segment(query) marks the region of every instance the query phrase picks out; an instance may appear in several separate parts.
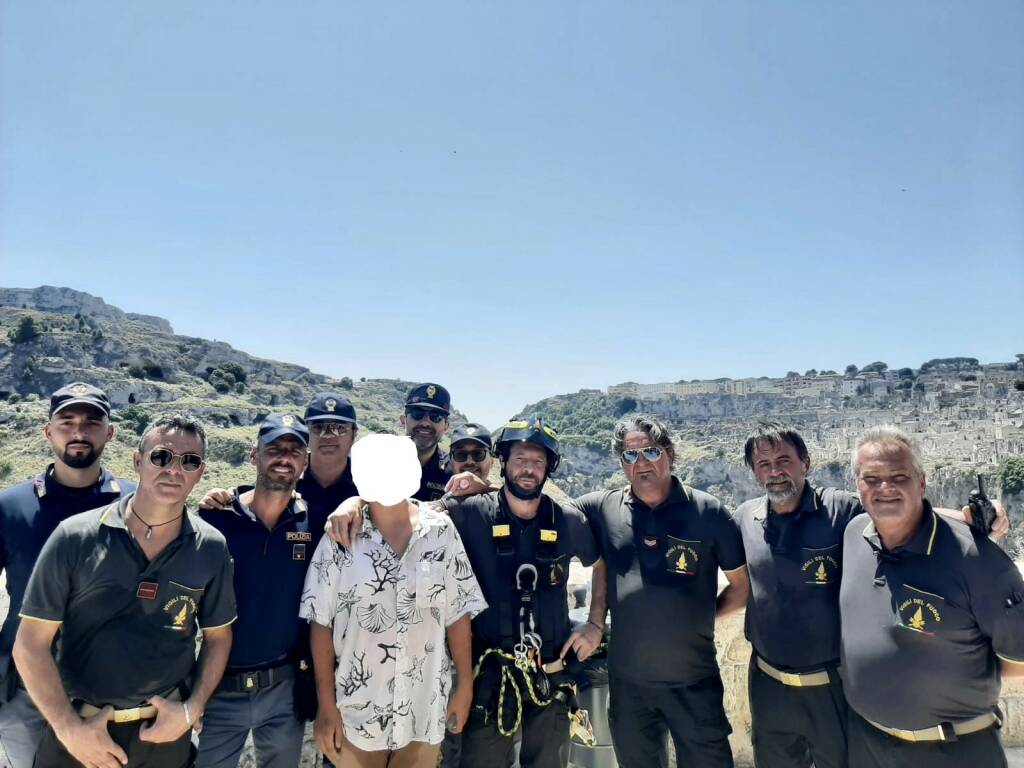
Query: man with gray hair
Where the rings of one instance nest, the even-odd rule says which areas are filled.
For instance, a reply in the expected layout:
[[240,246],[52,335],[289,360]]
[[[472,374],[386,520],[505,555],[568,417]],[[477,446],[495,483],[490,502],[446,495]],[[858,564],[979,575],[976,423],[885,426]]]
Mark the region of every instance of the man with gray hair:
[[[609,650],[611,729],[618,764],[623,768],[646,768],[665,764],[664,746],[666,731],[673,739],[679,764],[726,768],[734,765],[727,737],[731,731],[723,704],[723,689],[714,642],[714,619],[746,605],[749,586],[740,534],[727,509],[714,497],[685,485],[671,473],[676,451],[667,425],[651,416],[630,415],[615,425],[613,446],[629,484],[624,488],[587,494],[575,501],[592,525],[608,572],[608,601],[615,627]],[[718,595],[718,568],[725,572],[729,585]]]
[[1015,565],[990,539],[974,534],[968,526],[936,514],[925,496],[925,475],[918,448],[906,434],[891,425],[868,429],[853,452],[851,468],[866,514],[854,518],[846,528],[843,549],[845,573],[840,587],[841,667],[847,699],[852,710],[849,722],[849,761],[858,768],[947,767],[1006,765],[997,730],[1001,718],[997,706],[1001,675],[1024,675],[1024,580]]

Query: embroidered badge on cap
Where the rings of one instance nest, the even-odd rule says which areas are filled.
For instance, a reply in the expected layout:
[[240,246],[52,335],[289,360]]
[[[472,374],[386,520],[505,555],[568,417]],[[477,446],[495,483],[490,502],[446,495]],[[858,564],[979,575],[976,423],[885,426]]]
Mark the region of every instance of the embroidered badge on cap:
[[337,401],[333,399],[328,399],[325,401],[326,411],[332,413],[334,412],[337,404]]
[[158,590],[158,584],[153,582],[141,582],[137,589],[137,597],[142,599],[153,600],[156,598]]
[[426,392],[428,399],[434,399],[437,390],[435,386],[432,385],[427,387]]
[[287,427],[291,427],[294,422],[294,418],[289,415],[283,415],[281,419],[282,424]]

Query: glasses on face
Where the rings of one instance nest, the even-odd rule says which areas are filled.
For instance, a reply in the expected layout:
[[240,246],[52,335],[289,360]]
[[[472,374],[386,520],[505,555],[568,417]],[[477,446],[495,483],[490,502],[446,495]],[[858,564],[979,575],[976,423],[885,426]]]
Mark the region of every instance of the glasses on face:
[[341,422],[333,421],[315,421],[307,424],[310,432],[319,436],[332,435],[343,435],[348,434],[349,426]]
[[477,449],[459,449],[453,450],[451,455],[454,462],[463,463],[472,458],[473,461],[478,463],[483,462],[488,454],[484,448]]
[[408,417],[415,421],[419,421],[428,420],[435,424],[437,424],[445,420],[445,414],[439,411],[430,410],[422,408],[408,408],[405,412]]
[[203,457],[195,453],[187,453],[177,454],[166,448],[156,448],[150,451],[148,458],[151,464],[159,468],[167,468],[177,457],[182,470],[190,473],[198,471],[202,466],[204,462]]
[[641,449],[627,449],[622,451],[621,456],[622,461],[630,465],[635,464],[639,459],[641,455],[649,462],[655,462],[662,456],[663,450],[658,446],[652,446]]

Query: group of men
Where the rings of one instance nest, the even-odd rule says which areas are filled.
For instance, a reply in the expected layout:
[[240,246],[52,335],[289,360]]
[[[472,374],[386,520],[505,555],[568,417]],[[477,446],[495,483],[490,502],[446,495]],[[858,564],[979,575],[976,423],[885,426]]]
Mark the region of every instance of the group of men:
[[[798,432],[765,422],[746,440],[745,459],[766,494],[729,512],[716,498],[683,484],[673,473],[676,447],[664,422],[630,414],[616,425],[611,442],[628,484],[559,504],[542,490],[561,460],[557,433],[540,419],[510,422],[494,435],[478,423],[455,427],[448,454],[440,448],[451,415],[451,395],[437,383],[411,390],[401,420],[408,438],[357,437],[356,409],[338,392],[314,395],[303,414],[271,414],[261,423],[251,454],[256,484],[206,492],[197,516],[184,508],[205,469],[206,437],[201,424],[184,415],[161,416],[146,428],[133,459],[139,485],[111,476],[98,461],[112,434],[110,400],[97,388],[77,382],[53,394],[45,430],[55,461],[37,477],[0,493],[0,558],[12,604],[0,636],[0,738],[12,765],[234,766],[250,733],[260,766],[297,766],[305,719],[312,719],[320,750],[338,766],[434,766],[443,739],[443,766],[566,766],[579,667],[608,635],[612,737],[620,767],[664,766],[670,737],[680,766],[732,766],[728,722],[714,643],[715,619],[742,608],[752,650],[749,684],[755,762],[761,768],[1006,765],[997,733],[1000,675],[1024,674],[1024,580],[1004,552],[962,522],[968,511],[934,510],[925,497],[925,474],[915,444],[895,427],[870,428],[852,453],[858,495],[809,483],[810,455]],[[567,574],[572,557],[593,566],[589,620],[573,628],[568,616]],[[503,484],[492,488],[488,478],[497,456]]]

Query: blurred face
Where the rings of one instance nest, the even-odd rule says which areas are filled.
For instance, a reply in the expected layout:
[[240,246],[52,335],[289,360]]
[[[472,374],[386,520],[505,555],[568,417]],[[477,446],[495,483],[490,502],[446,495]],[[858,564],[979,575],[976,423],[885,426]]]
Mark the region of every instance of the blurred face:
[[505,480],[526,494],[532,493],[544,484],[547,468],[547,455],[544,449],[536,445],[525,443],[516,443],[511,447],[505,469]]
[[74,405],[65,408],[54,414],[44,428],[44,434],[52,446],[56,459],[71,468],[82,469],[90,467],[99,459],[106,444],[113,437],[113,428],[104,414],[95,408],[85,405]]
[[294,488],[305,467],[307,458],[307,448],[302,442],[291,436],[284,436],[267,445],[257,444],[252,453],[252,463],[257,467],[257,485],[264,490],[273,491],[289,491]]
[[925,476],[914,467],[910,451],[903,445],[896,443],[881,443],[862,446],[858,453],[858,463],[857,488],[863,505],[874,521],[911,521],[922,514],[925,491]]
[[641,495],[645,492],[662,491],[671,484],[672,456],[668,449],[662,448],[660,457],[652,461],[643,455],[643,449],[656,446],[648,434],[642,431],[633,431],[626,434],[623,441],[625,451],[631,449],[641,452],[635,463],[630,464],[620,458],[624,473],[635,494]]
[[[148,437],[142,451],[136,451],[133,456],[134,467],[139,476],[139,491],[159,502],[174,505],[184,504],[186,499],[204,473],[205,464],[200,464],[196,471],[187,471],[183,466],[183,461],[186,468],[194,466],[194,456],[203,457],[202,443],[196,435],[174,431],[170,432],[153,432]],[[165,462],[168,451],[172,454],[170,461]],[[154,452],[158,461],[154,463]],[[165,463],[162,468],[158,463]]]
[[474,440],[464,440],[452,445],[451,450],[451,461],[454,474],[462,472],[471,472],[483,481],[487,481],[493,462],[493,458],[489,451],[480,443]]
[[448,426],[448,420],[440,410],[412,406],[406,409],[400,420],[405,429],[407,434],[413,441],[419,454],[428,454],[433,451],[443,436]]
[[776,503],[791,501],[802,493],[810,464],[809,460],[800,460],[796,448],[784,441],[774,446],[762,440],[756,444],[753,456],[753,470],[758,482],[765,490],[770,501]]
[[337,462],[341,468],[347,463],[355,432],[354,425],[348,422],[332,420],[311,421],[307,424],[310,433],[309,452],[311,456],[328,463]]

